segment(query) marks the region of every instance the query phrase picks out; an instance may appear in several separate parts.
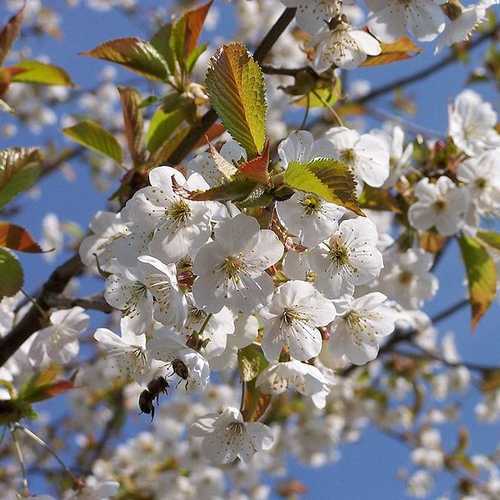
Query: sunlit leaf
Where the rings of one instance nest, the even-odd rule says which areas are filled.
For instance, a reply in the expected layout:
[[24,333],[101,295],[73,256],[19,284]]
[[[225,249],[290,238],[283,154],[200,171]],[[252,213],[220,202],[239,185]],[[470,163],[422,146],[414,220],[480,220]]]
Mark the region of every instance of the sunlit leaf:
[[124,123],[124,129],[130,153],[135,166],[140,165],[144,160],[144,142],[143,131],[144,123],[142,113],[140,109],[141,99],[140,95],[137,90],[127,87],[118,87],[121,101]]
[[476,238],[463,235],[459,240],[462,255],[467,275],[469,291],[469,298],[472,310],[472,329],[476,328],[478,323],[481,318],[487,311],[491,305],[496,295],[496,267],[493,260],[482,243]]
[[32,376],[28,381],[21,389],[19,394],[19,398],[29,403],[33,403],[49,399],[74,388],[74,380],[57,380],[57,378],[61,372],[60,366],[53,364]]
[[419,54],[422,50],[421,48],[414,44],[410,38],[405,36],[392,43],[381,43],[382,53],[376,56],[369,56],[361,66],[365,67],[378,65],[382,65],[404,60],[409,59]]
[[105,155],[120,164],[123,158],[123,153],[120,145],[114,136],[95,122],[88,120],[84,120],[71,127],[63,129],[64,134],[76,142],[92,150]]
[[356,183],[352,171],[345,163],[331,159],[316,159],[306,163],[290,162],[283,175],[285,185],[293,189],[308,193],[312,193],[327,201],[347,208],[360,215],[363,215],[358,203],[355,193]]
[[393,198],[389,190],[376,188],[366,185],[365,186],[359,198],[359,203],[360,207],[374,210],[389,211],[400,213],[401,209],[398,204],[396,199]]
[[8,251],[0,247],[0,299],[5,296],[10,297],[15,295],[20,290],[23,285],[24,277],[22,268],[18,260]]
[[14,69],[23,70],[14,75],[11,80],[13,82],[37,84],[56,86],[63,86],[70,87],[74,85],[68,73],[63,69],[54,65],[34,60],[25,60],[15,64]]
[[0,247],[3,247],[22,252],[33,253],[39,253],[43,252],[39,245],[35,242],[29,233],[23,228],[17,225],[6,222],[0,222]]
[[215,187],[203,192],[195,192],[191,194],[190,199],[198,201],[236,201],[246,199],[257,185],[257,183],[244,178],[237,177],[236,179],[222,185]]
[[170,136],[168,141],[166,141],[155,151],[152,154],[146,165],[146,169],[148,170],[157,166],[165,165],[179,145],[186,137],[189,133],[191,129],[189,125],[183,125],[176,130],[174,134]]
[[306,94],[299,98],[293,101],[293,105],[304,108],[308,107],[311,108],[323,108],[335,105],[342,96],[342,84],[340,78],[335,78],[332,80],[323,79],[319,78],[315,83],[315,87]]
[[174,102],[169,102],[156,110],[151,120],[146,136],[146,144],[149,151],[154,152],[164,144],[178,129],[180,125],[184,122],[192,123],[196,117],[196,106],[192,100],[182,96],[173,96],[177,98]]
[[41,156],[38,149],[30,148],[8,148],[10,149],[0,150],[0,208],[2,207],[18,194],[31,188],[39,177],[40,171]]
[[248,382],[255,379],[268,365],[268,363],[264,356],[263,352],[260,346],[256,344],[250,344],[250,345],[238,351],[238,361],[241,379],[245,382]]
[[265,126],[267,105],[265,95],[265,86],[262,71],[243,45],[239,43],[233,43],[220,48],[210,62],[206,78],[207,90],[212,104],[222,121],[227,131],[244,147],[250,159],[263,152],[266,140]]
[[499,233],[492,231],[479,231],[478,230],[477,235],[478,238],[489,246],[496,249],[496,250],[500,250],[500,233]]
[[167,63],[153,45],[146,41],[135,37],[127,37],[113,40],[106,42],[91,50],[81,53],[84,55],[116,63],[122,65],[139,74],[153,80],[160,80],[164,81],[168,75]]
[[10,50],[13,43],[18,36],[20,31],[21,25],[23,21],[24,7],[15,14],[15,15],[11,17],[0,33],[0,65],[3,63],[7,55]]

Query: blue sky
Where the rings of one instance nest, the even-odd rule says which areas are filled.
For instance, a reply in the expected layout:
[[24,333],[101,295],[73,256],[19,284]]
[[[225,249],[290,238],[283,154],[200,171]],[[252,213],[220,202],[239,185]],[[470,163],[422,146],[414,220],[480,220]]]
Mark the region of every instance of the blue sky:
[[[379,498],[404,498],[404,485],[395,477],[398,468],[409,464],[408,453],[402,445],[372,430],[367,430],[358,443],[341,447],[342,458],[339,462],[317,469],[305,468],[295,462],[291,463],[290,474],[304,482],[310,489],[306,498],[348,500]],[[92,48],[104,40],[131,35],[146,36],[142,29],[123,14],[115,12],[103,13],[90,11],[82,7],[68,9],[63,0],[45,1],[48,7],[60,7],[63,14],[62,30],[65,36],[60,40],[44,37],[33,44],[28,40],[22,41],[32,48],[35,56],[49,54],[53,63],[64,67],[81,88],[93,88],[104,63],[77,55],[81,51]],[[14,220],[32,231],[33,235],[40,236],[42,218],[49,212],[55,212],[62,220],[75,221],[84,229],[95,211],[106,206],[107,193],[97,193],[92,186],[88,165],[81,161],[72,161],[78,181],[70,183],[61,175],[50,176],[41,182],[42,196],[35,200],[23,195],[19,200],[22,211]],[[469,71],[480,63],[481,48],[473,52],[467,65],[455,64],[418,84],[407,88],[407,92],[417,101],[418,113],[409,119],[421,126],[446,133],[447,123],[447,106],[453,97],[463,89]],[[469,328],[469,311],[463,311],[441,324],[440,331],[452,330],[456,332],[459,351],[469,361],[498,364],[500,360],[498,333],[499,305],[495,304],[473,335]],[[433,313],[439,311],[463,296],[463,271],[457,249],[454,245],[438,269],[441,287],[437,298],[427,305],[426,312]],[[425,52],[414,59],[388,66],[363,70],[353,73],[350,78],[368,79],[374,87],[422,68],[436,60],[427,46]],[[474,429],[472,448],[489,452],[493,452],[498,429],[485,425],[478,426],[473,418],[473,403],[478,396],[473,394],[465,397],[465,424]],[[40,256],[21,256],[27,277],[26,289],[33,290],[46,279],[55,264],[47,265]],[[49,137],[59,144],[65,143],[55,126],[38,136],[24,131],[11,140],[2,140],[2,148],[14,145],[43,145]],[[497,99],[494,87],[482,84],[474,86],[476,90],[491,100]],[[439,481],[435,493],[445,491],[451,482],[445,478]],[[152,5],[166,5],[165,1],[146,0],[139,3],[145,8]],[[221,28],[226,35],[232,31],[231,14]],[[8,18],[5,9],[0,6],[0,21],[4,21]],[[375,103],[379,108],[386,105],[390,98],[386,97]],[[82,293],[88,293],[95,284],[89,283],[83,286]],[[120,72],[120,81],[128,81],[130,73]],[[445,428],[444,437],[453,435]],[[446,444],[451,448],[455,442],[450,441]],[[61,262],[63,256],[54,263]]]

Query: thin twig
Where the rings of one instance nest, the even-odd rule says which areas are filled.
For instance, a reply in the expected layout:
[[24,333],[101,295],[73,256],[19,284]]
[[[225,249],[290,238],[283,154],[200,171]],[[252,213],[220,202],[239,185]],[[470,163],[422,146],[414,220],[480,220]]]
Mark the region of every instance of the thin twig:
[[16,425],[10,425],[10,430],[16,452],[20,465],[22,474],[23,484],[23,496],[29,496],[29,487],[26,466],[25,467],[24,456],[20,444],[15,433],[16,431]]
[[91,297],[81,298],[75,298],[56,295],[47,297],[46,301],[49,306],[64,309],[75,307],[81,307],[85,309],[98,311],[109,314],[109,313],[113,312],[113,308],[107,303],[102,295],[96,295]]
[[16,430],[19,429],[32,439],[54,457],[68,475],[72,480],[74,484],[78,484],[80,482],[69,469],[63,461],[51,447],[42,439],[27,428],[18,423],[12,425]]
[[[452,50],[447,56],[427,67],[408,76],[394,81],[375,89],[353,101],[353,104],[364,104],[374,99],[389,93],[397,89],[420,81],[442,70],[448,66],[456,62],[460,59],[460,52]],[[470,42],[467,49],[471,50],[479,46],[486,41],[495,37],[500,29],[500,22],[493,29],[484,33]]]

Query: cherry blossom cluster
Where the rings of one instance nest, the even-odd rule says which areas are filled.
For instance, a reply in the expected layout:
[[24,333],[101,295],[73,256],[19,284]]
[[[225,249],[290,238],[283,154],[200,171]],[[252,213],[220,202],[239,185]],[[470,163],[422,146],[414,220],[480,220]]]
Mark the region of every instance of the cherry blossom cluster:
[[443,0],[364,0],[368,9],[367,22],[368,32],[359,23],[364,17],[360,2],[353,0],[281,0],[284,5],[297,8],[297,25],[311,36],[310,45],[316,48],[316,55],[313,65],[316,70],[320,72],[327,70],[333,65],[345,69],[352,69],[361,65],[368,56],[378,56],[382,51],[382,44],[390,44],[405,36],[410,36],[418,42],[436,42],[435,49],[436,53],[451,45],[467,40],[475,28],[486,19],[488,8],[499,3],[498,0],[483,0],[466,7],[457,2],[447,2]]

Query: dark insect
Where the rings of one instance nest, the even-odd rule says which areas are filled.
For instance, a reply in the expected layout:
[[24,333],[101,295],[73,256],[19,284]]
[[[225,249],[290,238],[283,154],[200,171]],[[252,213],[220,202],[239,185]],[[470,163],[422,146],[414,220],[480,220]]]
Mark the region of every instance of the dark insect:
[[189,375],[188,369],[184,362],[179,359],[174,359],[172,362],[172,366],[173,372],[181,378],[185,380],[187,380],[187,379]]
[[178,359],[174,359],[171,364],[174,374],[175,374],[182,379],[186,381],[186,388],[187,390],[189,372],[188,368],[184,362],[182,360]]
[[166,395],[169,393],[167,391],[169,387],[167,380],[162,376],[156,378],[149,382],[147,386],[147,390],[156,398],[158,404],[160,394],[163,393]]
[[169,385],[166,379],[162,376],[151,380],[144,391],[142,391],[139,397],[139,407],[142,413],[151,414],[151,418],[153,421],[155,412],[154,403],[155,398],[158,405],[159,403],[159,397],[161,393],[167,394],[167,392]]
[[142,413],[151,414],[151,420],[153,420],[155,411],[154,404],[153,404],[155,396],[150,392],[146,389],[146,390],[142,391],[139,397],[139,407]]

